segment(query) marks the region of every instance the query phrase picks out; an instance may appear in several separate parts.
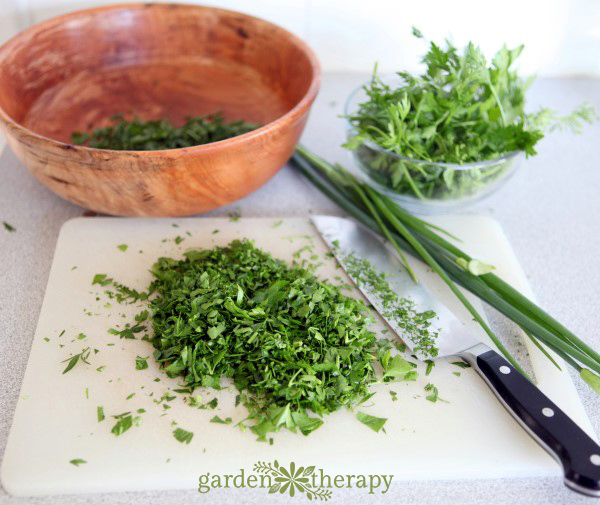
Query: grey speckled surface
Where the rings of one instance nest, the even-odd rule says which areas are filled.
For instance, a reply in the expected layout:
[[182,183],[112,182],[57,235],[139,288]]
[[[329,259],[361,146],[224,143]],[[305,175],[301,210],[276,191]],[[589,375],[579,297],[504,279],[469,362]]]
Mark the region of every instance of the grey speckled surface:
[[[600,247],[600,154],[598,147],[600,128],[598,123],[578,136],[567,133],[550,134],[539,146],[540,155],[527,161],[513,180],[496,194],[469,211],[489,213],[499,220],[508,236],[541,305],[596,348],[600,348],[600,269],[597,264]],[[8,150],[0,157],[0,219],[16,226],[18,232],[10,234],[0,227],[0,394],[0,454],[3,453],[27,360],[59,229],[67,219],[81,215],[82,209],[61,200],[43,187],[24,170]],[[593,503],[566,491],[558,479],[505,479],[484,481],[395,482],[388,494],[378,497],[336,490],[332,503],[440,504],[564,504]],[[228,208],[215,211],[211,215],[225,215],[236,207],[246,216],[303,216],[310,210],[321,213],[340,213],[337,209],[288,166],[266,185],[254,194]],[[19,499],[10,497],[0,488],[0,504],[78,505],[93,504],[119,505],[133,503],[172,505],[186,503],[284,503],[286,498],[261,493],[215,492],[205,495],[192,492],[156,492]],[[339,146],[343,138],[343,121],[338,119],[345,97],[366,77],[352,74],[324,75],[322,89],[303,139],[308,146],[329,159],[347,163],[349,157]],[[530,91],[530,105],[544,104],[565,113],[582,100],[590,100],[600,111],[600,80],[586,79],[539,80]],[[575,382],[596,432],[600,432],[600,400],[575,376]],[[499,331],[510,331],[501,322]]]

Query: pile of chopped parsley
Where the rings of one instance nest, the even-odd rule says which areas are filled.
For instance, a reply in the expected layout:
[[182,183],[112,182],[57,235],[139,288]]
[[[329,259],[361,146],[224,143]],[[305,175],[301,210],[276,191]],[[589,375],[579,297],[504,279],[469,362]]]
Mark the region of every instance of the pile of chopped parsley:
[[[155,279],[150,287],[154,356],[170,377],[182,377],[186,386],[221,388],[225,377],[231,379],[240,393],[236,399],[248,409],[248,416],[244,421],[260,439],[284,426],[307,435],[322,425],[321,416],[345,407],[354,407],[370,397],[369,386],[378,382],[396,380],[416,380],[415,367],[399,355],[391,356],[389,342],[377,340],[369,328],[373,321],[364,303],[344,295],[339,287],[318,280],[310,270],[296,266],[292,267],[255,247],[250,241],[244,240],[212,249],[187,251],[183,260],[160,258],[152,270]],[[377,361],[383,369],[383,377],[378,379],[374,365]]]
[[97,128],[88,133],[75,131],[72,135],[72,143],[100,149],[123,150],[142,150],[146,151],[155,150],[172,149],[206,144],[223,140],[247,133],[257,128],[258,125],[241,120],[227,121],[220,111],[206,116],[188,117],[184,125],[180,127],[176,127],[167,119],[144,121],[137,117],[129,121],[119,114],[112,117],[114,124],[103,128]]
[[[343,407],[353,408],[362,404],[374,395],[369,386],[376,384],[417,380],[417,364],[406,360],[400,353],[407,349],[402,342],[379,338],[369,329],[374,320],[364,302],[342,294],[347,284],[336,285],[318,279],[313,273],[319,264],[302,260],[290,266],[255,247],[250,240],[235,240],[225,247],[189,250],[182,260],[162,257],[151,268],[154,278],[145,292],[132,289],[103,274],[95,274],[91,284],[106,288],[104,292],[110,299],[126,304],[141,302],[147,307],[121,329],[109,328],[109,333],[125,339],[142,339],[155,345],[154,357],[167,376],[184,382],[172,392],[187,394],[183,401],[194,408],[217,408],[217,397],[206,403],[194,392],[197,387],[218,390],[233,384],[236,388],[235,406],[243,404],[248,415],[234,426],[249,429],[262,441],[282,427],[307,435],[323,424],[322,417]],[[349,265],[364,272],[357,276],[360,284],[365,284],[384,300],[385,315],[394,319],[407,338],[433,352],[435,335],[430,330],[429,315],[416,313],[411,302],[395,296],[384,277],[368,263],[356,259]],[[144,408],[110,416],[117,421],[111,432],[117,436],[140,424]],[[358,411],[355,418],[376,432],[382,431],[387,420]],[[90,346],[69,357],[63,375],[81,362],[89,365]],[[194,433],[178,428],[172,434],[181,443],[190,443]],[[147,357],[137,355],[134,364],[136,370],[148,369]],[[167,402],[177,398],[167,392],[156,403],[168,409]],[[212,423],[233,424],[233,419],[213,416]],[[105,420],[104,406],[97,408],[98,423]],[[152,324],[154,337],[147,335],[148,323]],[[426,375],[430,373],[433,363],[429,360]],[[297,259],[306,246],[293,254]]]

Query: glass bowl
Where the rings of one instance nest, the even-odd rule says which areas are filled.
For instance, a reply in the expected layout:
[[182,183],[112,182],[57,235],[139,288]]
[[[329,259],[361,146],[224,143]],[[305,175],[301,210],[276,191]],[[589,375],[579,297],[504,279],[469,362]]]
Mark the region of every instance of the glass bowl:
[[[524,156],[522,151],[507,153],[495,159],[462,164],[435,162],[404,157],[369,141],[365,141],[352,151],[354,163],[350,171],[361,180],[411,212],[423,214],[443,213],[462,209],[483,199],[497,190],[513,175]],[[348,138],[354,137],[356,133],[349,117],[358,110],[358,105],[367,99],[363,85],[352,93],[346,104],[345,111]]]

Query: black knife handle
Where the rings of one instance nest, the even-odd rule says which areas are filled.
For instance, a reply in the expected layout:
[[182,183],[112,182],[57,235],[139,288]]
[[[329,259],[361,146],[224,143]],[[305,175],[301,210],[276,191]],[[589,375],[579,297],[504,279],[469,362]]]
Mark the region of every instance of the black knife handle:
[[496,352],[483,345],[479,346],[460,355],[473,366],[512,415],[544,449],[548,451],[563,467],[565,484],[574,491],[590,496],[600,497],[600,446],[534,385],[518,372],[501,356]]

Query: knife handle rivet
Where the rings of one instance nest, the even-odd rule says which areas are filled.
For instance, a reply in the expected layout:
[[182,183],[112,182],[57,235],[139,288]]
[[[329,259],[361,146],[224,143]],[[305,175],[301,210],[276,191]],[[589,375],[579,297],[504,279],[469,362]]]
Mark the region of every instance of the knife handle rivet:
[[600,455],[598,454],[593,454],[590,456],[590,460],[592,464],[596,466],[600,466]]
[[546,407],[547,408],[543,408],[542,411],[543,415],[547,417],[551,417],[554,416],[554,413],[553,409]]
[[499,367],[499,371],[503,374],[508,374],[512,371],[511,370],[508,366],[502,365],[504,366]]

